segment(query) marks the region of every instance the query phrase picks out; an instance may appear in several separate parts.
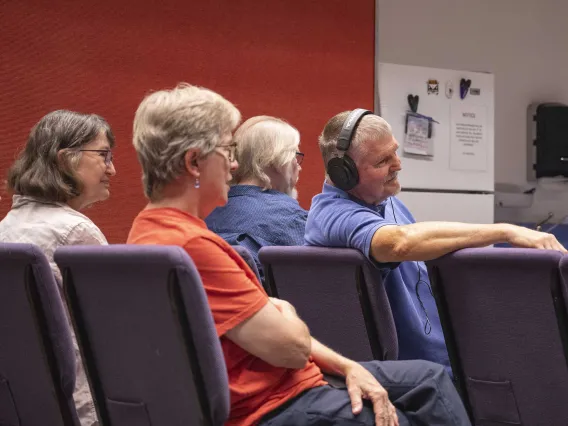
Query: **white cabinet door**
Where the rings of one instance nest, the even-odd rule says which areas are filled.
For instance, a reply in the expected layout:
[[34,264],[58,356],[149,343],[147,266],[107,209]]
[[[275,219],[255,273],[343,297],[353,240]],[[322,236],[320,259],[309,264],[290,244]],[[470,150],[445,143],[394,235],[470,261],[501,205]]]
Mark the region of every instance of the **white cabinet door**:
[[435,193],[427,192],[407,192],[403,191],[396,196],[406,205],[417,221],[449,221],[471,223],[480,223],[485,224],[494,223],[494,194],[488,194]]

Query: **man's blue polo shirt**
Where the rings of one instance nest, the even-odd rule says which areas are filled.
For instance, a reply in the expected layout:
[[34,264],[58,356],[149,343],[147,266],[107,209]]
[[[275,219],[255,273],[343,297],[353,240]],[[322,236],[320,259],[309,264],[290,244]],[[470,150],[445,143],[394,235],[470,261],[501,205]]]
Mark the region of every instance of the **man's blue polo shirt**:
[[[392,225],[403,225],[415,223],[415,219],[403,203],[395,197],[391,197],[376,206],[366,204],[334,186],[324,183],[323,191],[313,198],[305,230],[305,241],[307,245],[318,246],[354,248],[362,252],[376,267],[376,271],[381,274],[389,299],[397,330],[399,346],[399,358],[404,360],[417,359],[429,360],[444,365],[450,370],[449,361],[436,304],[429,287],[429,280],[426,267],[423,262],[408,261],[392,264],[381,264],[374,261],[370,255],[371,242],[374,234],[381,226]],[[427,324],[426,314],[431,322]]]

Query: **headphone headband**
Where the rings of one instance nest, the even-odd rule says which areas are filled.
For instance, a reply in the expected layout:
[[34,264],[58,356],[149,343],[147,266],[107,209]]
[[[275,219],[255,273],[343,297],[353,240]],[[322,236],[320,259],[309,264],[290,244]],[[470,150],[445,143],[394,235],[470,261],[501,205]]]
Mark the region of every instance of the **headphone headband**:
[[352,111],[349,115],[344,123],[339,135],[337,145],[337,149],[341,151],[347,151],[350,145],[355,132],[357,128],[359,123],[364,116],[370,114],[374,114],[370,111],[365,109],[357,108]]

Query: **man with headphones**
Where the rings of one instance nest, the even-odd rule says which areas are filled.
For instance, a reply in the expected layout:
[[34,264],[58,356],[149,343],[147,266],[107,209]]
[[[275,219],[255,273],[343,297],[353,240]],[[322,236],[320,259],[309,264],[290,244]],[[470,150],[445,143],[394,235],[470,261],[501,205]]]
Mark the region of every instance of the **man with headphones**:
[[328,121],[318,141],[326,169],[326,179],[322,192],[313,198],[306,225],[305,240],[308,245],[353,248],[360,250],[376,267],[385,284],[398,333],[399,347],[399,359],[424,359],[444,365],[451,374],[450,366],[439,317],[431,290],[426,268],[423,262],[466,247],[480,247],[506,241],[515,246],[567,251],[552,235],[508,224],[481,225],[445,222],[416,222],[407,207],[395,196],[401,189],[397,177],[402,167],[397,153],[398,145],[388,122],[368,110],[356,109],[338,114]]

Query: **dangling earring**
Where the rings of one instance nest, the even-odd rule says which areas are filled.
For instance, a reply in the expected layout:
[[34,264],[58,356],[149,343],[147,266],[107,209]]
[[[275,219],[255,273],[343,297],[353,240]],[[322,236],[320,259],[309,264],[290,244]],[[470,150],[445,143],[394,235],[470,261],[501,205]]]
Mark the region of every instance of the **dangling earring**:
[[197,189],[201,188],[200,187],[199,179],[197,178],[196,178],[194,186]]

